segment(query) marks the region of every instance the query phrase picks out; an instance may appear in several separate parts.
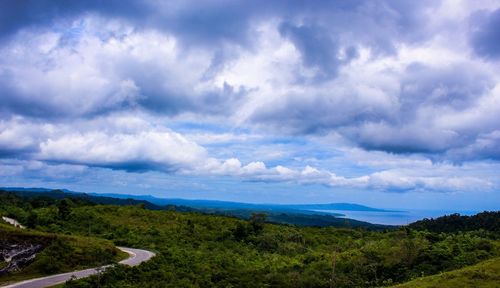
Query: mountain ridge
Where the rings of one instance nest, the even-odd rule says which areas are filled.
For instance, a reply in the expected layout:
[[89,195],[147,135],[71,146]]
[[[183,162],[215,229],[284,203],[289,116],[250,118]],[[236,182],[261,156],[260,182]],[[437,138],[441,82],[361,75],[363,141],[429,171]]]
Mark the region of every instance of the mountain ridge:
[[[264,208],[280,210],[305,210],[309,211],[318,210],[333,210],[356,211],[388,212],[394,212],[393,210],[389,210],[371,207],[354,203],[346,203],[342,202],[338,203],[323,203],[301,204],[284,204],[262,203],[250,203],[233,201],[217,200],[192,199],[176,198],[162,198],[150,195],[140,195],[111,193],[88,193],[86,194],[97,195],[120,198],[130,198],[138,200],[145,200],[157,205],[182,205],[194,207],[232,208]],[[318,213],[322,211],[314,211]]]

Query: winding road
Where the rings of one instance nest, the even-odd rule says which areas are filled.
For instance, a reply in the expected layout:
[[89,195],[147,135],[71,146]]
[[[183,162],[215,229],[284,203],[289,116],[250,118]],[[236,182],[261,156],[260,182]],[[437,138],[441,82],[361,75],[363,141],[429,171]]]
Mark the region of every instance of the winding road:
[[[71,279],[78,279],[87,277],[101,272],[106,269],[113,265],[108,265],[104,266],[60,274],[39,278],[24,281],[0,287],[1,288],[37,288],[48,287],[63,283]],[[129,254],[131,256],[126,259],[119,262],[121,264],[131,266],[136,266],[144,262],[149,260],[156,255],[155,253],[145,250],[122,247],[116,247],[119,249]]]

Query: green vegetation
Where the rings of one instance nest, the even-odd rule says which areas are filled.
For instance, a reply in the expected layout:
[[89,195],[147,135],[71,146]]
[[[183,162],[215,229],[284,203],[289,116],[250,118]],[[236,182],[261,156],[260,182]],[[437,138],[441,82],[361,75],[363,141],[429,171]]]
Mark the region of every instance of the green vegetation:
[[[135,287],[151,284],[151,279],[155,279],[155,284],[164,287],[259,287],[267,286],[290,287],[329,287],[332,281],[336,287],[366,287],[386,285],[405,281],[424,275],[429,275],[462,267],[499,255],[499,244],[495,235],[485,231],[451,234],[439,234],[403,229],[397,231],[373,232],[362,230],[331,228],[302,228],[291,226],[263,224],[259,215],[249,222],[225,217],[167,211],[151,211],[135,207],[94,206],[79,208],[73,211],[72,218],[58,229],[67,230],[77,233],[86,233],[78,224],[91,217],[95,227],[95,233],[118,244],[134,247],[142,247],[160,252],[153,260],[137,268],[115,269],[100,278],[102,286]],[[94,278],[66,285],[70,287],[91,287],[96,284]],[[333,265],[336,269],[332,277]]]
[[110,240],[117,245],[148,249],[157,252],[157,256],[137,267],[117,267],[109,270],[98,278],[92,277],[67,283],[66,287],[295,287],[366,287],[387,286],[408,281],[420,277],[458,269],[500,256],[500,236],[497,231],[476,230],[463,232],[443,233],[420,231],[406,227],[395,230],[373,231],[362,229],[303,227],[265,223],[266,216],[262,214],[253,215],[248,221],[217,215],[207,215],[193,212],[153,211],[141,206],[88,205],[72,200],[57,200],[38,207],[28,200],[18,199],[11,195],[12,199],[0,202],[0,209],[29,226],[48,233],[68,234],[80,237],[89,235]]
[[452,232],[482,230],[497,232],[500,232],[500,211],[492,212],[485,212],[487,211],[471,216],[462,216],[459,214],[446,215],[435,219],[425,219],[413,223],[409,225],[410,228],[418,230],[425,230],[438,233],[443,232],[449,233]]
[[491,260],[485,261],[475,265],[461,269],[432,276],[420,278],[394,287],[401,288],[466,288],[470,287],[481,288],[495,288],[500,287],[500,258],[496,258]]
[[[107,240],[88,237],[62,235],[15,228],[7,224],[0,223],[0,243],[6,243],[20,245],[41,245],[44,249],[37,254],[33,262],[19,272],[12,273],[0,276],[0,284],[42,276],[48,275],[107,264],[127,257],[124,253],[116,249],[112,243]],[[6,263],[2,262],[5,267]]]

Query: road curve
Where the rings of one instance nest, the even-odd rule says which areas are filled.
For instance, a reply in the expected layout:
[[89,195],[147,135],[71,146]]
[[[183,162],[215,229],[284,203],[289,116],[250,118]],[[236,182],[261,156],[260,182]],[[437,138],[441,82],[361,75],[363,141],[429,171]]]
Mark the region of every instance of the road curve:
[[[87,277],[101,272],[112,265],[100,266],[102,267],[93,268],[65,273],[39,278],[24,281],[12,284],[5,286],[1,286],[0,288],[37,288],[48,287],[63,283],[71,279],[78,279]],[[126,259],[119,262],[121,264],[131,266],[136,266],[150,259],[155,256],[155,253],[145,250],[122,247],[116,247],[119,249],[129,254],[131,256]]]

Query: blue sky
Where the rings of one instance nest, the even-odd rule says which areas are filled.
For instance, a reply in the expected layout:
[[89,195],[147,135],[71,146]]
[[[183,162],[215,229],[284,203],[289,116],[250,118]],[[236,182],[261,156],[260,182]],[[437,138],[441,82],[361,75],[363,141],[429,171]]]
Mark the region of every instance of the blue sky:
[[378,207],[456,210],[499,210],[500,203],[500,3],[495,1],[256,1],[1,1],[0,9],[0,186],[53,187],[88,192],[150,194],[161,197],[202,198],[250,202],[289,203],[354,202]]

